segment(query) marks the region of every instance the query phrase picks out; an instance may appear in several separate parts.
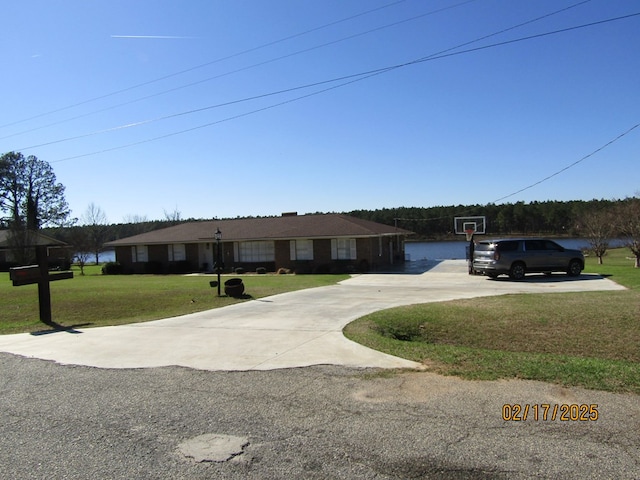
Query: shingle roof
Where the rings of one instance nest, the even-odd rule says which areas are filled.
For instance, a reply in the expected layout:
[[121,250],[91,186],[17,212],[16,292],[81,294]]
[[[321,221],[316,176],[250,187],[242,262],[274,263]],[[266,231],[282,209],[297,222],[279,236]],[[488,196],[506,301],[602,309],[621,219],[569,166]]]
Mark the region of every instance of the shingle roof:
[[[66,243],[55,239],[39,232],[32,231],[29,236],[28,241],[30,247],[39,246],[67,246]],[[10,230],[0,230],[0,248],[4,249],[13,247],[10,241]]]
[[278,217],[202,221],[186,223],[109,242],[104,245],[110,247],[132,245],[179,243],[195,243],[213,241],[214,233],[219,227],[224,241],[272,240],[302,238],[300,239],[350,237],[369,237],[401,234],[405,235],[413,233],[407,230],[341,214],[316,214],[312,215],[289,215]]

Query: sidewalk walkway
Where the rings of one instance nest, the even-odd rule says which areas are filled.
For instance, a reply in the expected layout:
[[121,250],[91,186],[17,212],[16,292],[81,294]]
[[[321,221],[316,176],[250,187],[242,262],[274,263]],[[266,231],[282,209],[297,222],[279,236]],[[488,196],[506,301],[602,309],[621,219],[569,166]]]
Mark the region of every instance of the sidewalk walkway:
[[513,293],[530,293],[611,290],[625,289],[611,281],[595,275],[585,274],[575,279],[561,275],[527,277],[524,281],[512,282],[505,279],[492,280],[482,276],[469,276],[466,272],[466,261],[449,259],[420,275],[396,274],[372,274],[355,276],[337,285],[287,293],[184,316],[131,325],[81,329],[74,332],[57,332],[43,335],[23,334],[0,336],[0,351],[63,363],[108,368],[139,368],[175,365],[206,370],[264,370],[324,364],[378,368],[418,367],[416,363],[375,351],[350,341],[343,336],[341,329],[350,322],[371,312],[402,305]]

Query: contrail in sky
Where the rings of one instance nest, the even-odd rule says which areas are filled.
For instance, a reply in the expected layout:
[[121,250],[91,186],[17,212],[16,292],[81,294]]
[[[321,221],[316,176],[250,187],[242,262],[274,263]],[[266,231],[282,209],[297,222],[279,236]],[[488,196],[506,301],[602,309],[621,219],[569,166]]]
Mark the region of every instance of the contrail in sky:
[[193,39],[198,37],[182,36],[175,36],[153,35],[111,35],[111,38],[116,38],[139,39]]

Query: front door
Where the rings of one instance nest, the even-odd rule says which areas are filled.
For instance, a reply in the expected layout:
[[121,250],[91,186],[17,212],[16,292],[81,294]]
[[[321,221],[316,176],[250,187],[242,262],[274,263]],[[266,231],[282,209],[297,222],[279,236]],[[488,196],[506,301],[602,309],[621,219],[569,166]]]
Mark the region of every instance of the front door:
[[214,264],[213,255],[212,243],[207,243],[198,245],[199,255],[199,266],[202,270],[210,272],[213,271],[213,262]]

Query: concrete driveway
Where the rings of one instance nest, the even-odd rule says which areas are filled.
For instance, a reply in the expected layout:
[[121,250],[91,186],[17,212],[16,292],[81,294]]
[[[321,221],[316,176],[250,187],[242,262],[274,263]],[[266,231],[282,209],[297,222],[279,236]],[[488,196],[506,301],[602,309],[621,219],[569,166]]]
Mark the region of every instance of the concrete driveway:
[[336,285],[282,294],[221,308],[178,317],[131,325],[81,329],[70,332],[6,335],[0,337],[0,351],[28,357],[55,361],[59,363],[108,368],[144,368],[176,365],[204,370],[266,370],[327,364],[354,367],[415,368],[418,364],[369,349],[346,339],[342,333],[343,327],[355,319],[372,312],[402,305],[514,293],[570,292],[625,289],[615,283],[596,275],[585,274],[575,279],[560,274],[549,277],[533,275],[520,282],[467,275],[465,261],[451,260],[439,263],[422,274],[371,274],[355,276]]

